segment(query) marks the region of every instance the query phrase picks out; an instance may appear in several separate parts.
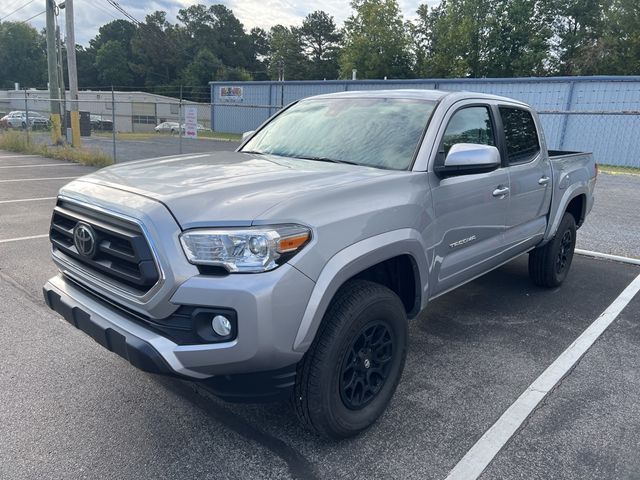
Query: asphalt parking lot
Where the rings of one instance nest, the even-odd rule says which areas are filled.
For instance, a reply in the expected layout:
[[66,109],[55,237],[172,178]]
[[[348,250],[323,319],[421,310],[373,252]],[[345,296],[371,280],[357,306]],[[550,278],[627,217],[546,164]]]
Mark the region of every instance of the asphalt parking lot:
[[[41,286],[56,271],[49,258],[48,223],[57,190],[69,180],[94,169],[47,159],[0,152],[0,350],[4,353],[0,376],[0,479],[75,478],[231,478],[363,478],[443,479],[532,383],[599,317],[640,273],[639,266],[576,255],[570,276],[560,289],[542,290],[529,281],[524,257],[432,302],[426,312],[410,324],[410,348],[404,375],[391,406],[377,424],[358,438],[337,443],[323,441],[301,429],[285,404],[234,405],[212,398],[203,387],[140,372],[59,318],[42,301]],[[640,321],[640,293],[630,301],[604,333],[518,429],[481,475],[487,479],[536,478],[640,478]],[[595,212],[579,235],[580,247],[640,258],[640,177],[600,175]]]
[[[204,153],[215,151],[222,151],[235,150],[240,143],[234,141],[214,140],[205,137],[194,139],[183,138],[181,148],[179,137],[175,135],[161,134],[150,134],[139,139],[116,139],[116,158],[119,163],[124,162],[149,158],[158,156],[179,155],[182,147],[182,154]],[[83,146],[92,149],[101,151],[110,156],[114,155],[112,138],[107,135],[94,135],[89,137],[82,137]],[[51,141],[48,133],[39,133],[31,135],[39,142],[47,144]]]

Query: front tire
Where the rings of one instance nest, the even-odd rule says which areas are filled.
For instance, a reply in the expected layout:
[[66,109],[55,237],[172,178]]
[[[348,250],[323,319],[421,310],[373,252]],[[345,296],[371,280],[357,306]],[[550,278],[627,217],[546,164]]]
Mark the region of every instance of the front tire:
[[404,366],[407,344],[407,319],[403,304],[396,294],[384,286],[364,280],[351,280],[337,292],[328,309],[314,341],[299,365],[293,399],[294,408],[299,419],[304,425],[323,436],[338,439],[356,435],[373,424],[386,408],[398,385]]
[[532,280],[537,285],[549,288],[555,288],[562,284],[568,274],[572,261],[574,253],[576,241],[576,224],[573,215],[569,213],[565,213],[559,226],[554,238],[542,247],[534,249],[529,255],[529,273]]

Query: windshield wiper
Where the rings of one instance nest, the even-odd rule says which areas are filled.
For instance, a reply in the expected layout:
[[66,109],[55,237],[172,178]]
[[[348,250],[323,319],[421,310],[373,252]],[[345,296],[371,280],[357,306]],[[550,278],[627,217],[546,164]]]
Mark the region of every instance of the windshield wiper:
[[241,150],[240,153],[255,154],[261,155],[265,155],[265,153],[263,152],[257,151],[245,150]]
[[317,161],[336,163],[355,165],[357,165],[362,166],[362,165],[355,162],[354,162],[343,160],[334,159],[326,157],[314,156],[297,156],[294,158]]

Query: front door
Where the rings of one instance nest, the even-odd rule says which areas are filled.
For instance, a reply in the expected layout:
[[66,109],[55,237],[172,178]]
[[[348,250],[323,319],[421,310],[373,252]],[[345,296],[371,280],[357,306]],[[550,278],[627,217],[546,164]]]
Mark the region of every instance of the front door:
[[[429,174],[432,199],[435,215],[430,237],[434,244],[430,296],[435,296],[455,287],[499,265],[503,260],[501,254],[504,249],[504,235],[509,198],[509,174],[504,166],[487,173],[476,173],[453,176],[438,176],[433,171]],[[476,104],[458,106],[445,119],[446,128],[442,132],[436,165],[443,164],[449,149],[455,143],[472,143],[496,146],[496,124],[490,105]]]

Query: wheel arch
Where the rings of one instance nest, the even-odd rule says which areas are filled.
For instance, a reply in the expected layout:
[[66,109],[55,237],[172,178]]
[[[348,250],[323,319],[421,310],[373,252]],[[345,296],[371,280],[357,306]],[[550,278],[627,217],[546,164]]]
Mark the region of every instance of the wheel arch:
[[570,188],[564,191],[554,191],[554,194],[562,192],[562,197],[558,200],[553,200],[550,211],[547,229],[543,240],[540,245],[541,246],[545,244],[553,238],[565,213],[570,212],[574,217],[578,228],[582,224],[586,215],[588,199],[587,196],[589,192],[587,186],[581,183],[577,183]]
[[576,225],[576,227],[580,227],[584,221],[586,212],[586,202],[587,204],[586,194],[582,193],[573,197],[569,202],[565,210],[565,213],[569,213],[573,215]]
[[418,232],[412,229],[402,229],[374,236],[356,243],[340,251],[329,260],[321,272],[314,287],[295,339],[294,350],[305,351],[310,346],[331,301],[339,289],[348,281],[355,278],[366,279],[384,285],[396,293],[402,301],[409,318],[418,314],[426,304],[428,279],[428,266],[424,246]]

